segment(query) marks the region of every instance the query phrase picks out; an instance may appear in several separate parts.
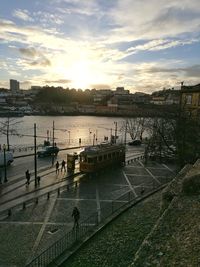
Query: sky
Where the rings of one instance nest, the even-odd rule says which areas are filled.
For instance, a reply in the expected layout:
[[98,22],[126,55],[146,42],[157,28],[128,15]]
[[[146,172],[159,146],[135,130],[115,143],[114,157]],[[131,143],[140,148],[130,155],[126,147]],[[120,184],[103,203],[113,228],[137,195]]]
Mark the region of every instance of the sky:
[[9,79],[15,79],[20,81],[20,88],[25,89],[38,85],[61,86],[65,88],[114,89],[119,86],[134,92],[143,92],[148,93],[165,88],[178,88],[182,81],[187,85],[200,83],[200,0],[59,0],[0,0],[0,87],[9,88]]

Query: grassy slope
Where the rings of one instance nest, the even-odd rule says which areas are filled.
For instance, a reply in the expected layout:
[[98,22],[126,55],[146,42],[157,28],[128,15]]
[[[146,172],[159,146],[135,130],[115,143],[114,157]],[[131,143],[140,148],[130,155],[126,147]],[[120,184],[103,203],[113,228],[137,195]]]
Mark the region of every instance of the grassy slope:
[[140,252],[138,259],[133,266],[141,267],[142,266],[171,266],[188,266],[195,267],[200,266],[200,229],[199,225],[200,219],[200,197],[196,196],[188,197],[184,196],[177,199],[177,200],[169,210],[159,226],[148,241]]

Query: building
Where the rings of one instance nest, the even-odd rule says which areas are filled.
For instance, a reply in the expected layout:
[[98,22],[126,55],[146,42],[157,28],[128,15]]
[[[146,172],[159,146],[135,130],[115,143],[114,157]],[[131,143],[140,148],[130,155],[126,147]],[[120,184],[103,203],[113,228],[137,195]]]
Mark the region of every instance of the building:
[[186,113],[192,117],[200,117],[200,84],[199,84],[192,86],[184,86],[182,83],[181,90],[181,108],[186,111]]
[[10,89],[12,94],[16,94],[19,93],[20,89],[20,85],[18,81],[16,80],[10,79]]

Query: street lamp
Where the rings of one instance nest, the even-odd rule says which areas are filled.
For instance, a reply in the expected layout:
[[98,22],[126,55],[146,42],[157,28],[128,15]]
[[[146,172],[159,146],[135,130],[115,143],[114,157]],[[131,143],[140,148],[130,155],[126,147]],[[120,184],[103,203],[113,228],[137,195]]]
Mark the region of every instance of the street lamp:
[[7,178],[7,170],[6,155],[6,146],[4,143],[3,147],[4,159],[4,182],[6,183],[8,181]]
[[70,131],[68,131],[69,137],[68,143],[70,144]]

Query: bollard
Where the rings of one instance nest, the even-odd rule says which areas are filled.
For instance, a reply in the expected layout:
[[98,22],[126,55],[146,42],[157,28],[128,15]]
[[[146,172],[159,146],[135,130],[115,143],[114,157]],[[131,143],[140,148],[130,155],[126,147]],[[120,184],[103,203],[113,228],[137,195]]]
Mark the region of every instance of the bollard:
[[48,191],[47,195],[47,199],[51,198],[50,197],[50,193]]
[[60,194],[60,188],[58,188],[58,192],[57,193],[59,197]]
[[76,189],[78,185],[77,181],[76,180],[75,185]]
[[130,202],[131,198],[131,194],[130,196],[131,192],[129,190],[128,195],[128,202]]
[[69,185],[67,185],[67,191],[69,191]]
[[26,202],[23,202],[23,210],[26,209]]
[[38,204],[38,198],[35,199],[35,204]]
[[10,208],[8,211],[8,216],[11,216],[12,213]]

